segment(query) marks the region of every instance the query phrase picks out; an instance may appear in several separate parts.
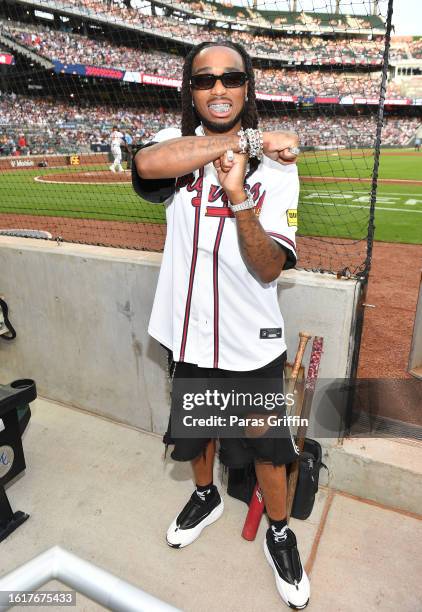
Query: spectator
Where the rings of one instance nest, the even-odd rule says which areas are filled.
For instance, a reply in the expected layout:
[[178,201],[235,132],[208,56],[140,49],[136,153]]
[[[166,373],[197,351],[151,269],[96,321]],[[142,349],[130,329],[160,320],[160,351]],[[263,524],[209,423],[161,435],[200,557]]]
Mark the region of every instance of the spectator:
[[[125,134],[129,129],[134,142],[146,141],[164,126],[180,125],[180,114],[173,111],[148,110],[136,108],[78,104],[70,104],[50,98],[31,98],[14,94],[0,93],[0,126],[1,130],[0,149],[3,156],[12,154],[17,148],[19,134],[25,133],[28,154],[81,153],[90,153],[91,144],[107,144],[111,127],[115,124],[120,126]],[[307,116],[300,112],[295,111],[288,115],[283,114],[263,115],[261,121],[263,129],[271,130],[280,129],[292,129],[298,132],[302,143],[312,147],[326,146],[339,147],[348,147],[352,146],[367,147],[373,146],[375,135],[375,118],[371,116],[329,116],[317,115]],[[385,119],[382,137],[383,145],[405,146],[412,137],[420,124],[420,118],[389,116]]]

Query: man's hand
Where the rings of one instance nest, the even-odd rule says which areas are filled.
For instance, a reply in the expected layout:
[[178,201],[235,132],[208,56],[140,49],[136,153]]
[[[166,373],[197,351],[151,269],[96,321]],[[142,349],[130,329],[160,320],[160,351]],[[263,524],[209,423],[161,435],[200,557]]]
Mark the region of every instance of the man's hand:
[[271,159],[283,165],[288,165],[297,162],[297,155],[295,155],[288,149],[291,147],[299,147],[299,141],[298,136],[295,132],[281,131],[274,131],[272,132],[264,132],[263,136],[264,140],[264,154]]
[[[248,154],[233,153],[232,151],[233,160],[229,162],[227,151],[225,154],[213,162],[216,169],[220,184],[226,193],[230,201],[238,199],[240,201],[244,200],[246,196],[244,194],[244,180],[246,173],[248,158]],[[235,204],[240,202],[231,202]]]

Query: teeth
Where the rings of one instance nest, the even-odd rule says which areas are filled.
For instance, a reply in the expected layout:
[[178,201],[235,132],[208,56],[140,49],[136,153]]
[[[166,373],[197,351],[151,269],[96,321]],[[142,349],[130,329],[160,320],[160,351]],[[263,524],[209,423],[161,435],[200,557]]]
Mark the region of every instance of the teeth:
[[214,104],[209,106],[216,112],[226,112],[230,110],[231,106],[228,104]]

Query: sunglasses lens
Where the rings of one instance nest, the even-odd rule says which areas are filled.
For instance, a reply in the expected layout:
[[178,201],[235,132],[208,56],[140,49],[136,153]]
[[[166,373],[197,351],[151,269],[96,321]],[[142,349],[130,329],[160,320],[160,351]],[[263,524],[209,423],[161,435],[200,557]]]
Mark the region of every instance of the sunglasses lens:
[[195,89],[208,90],[213,88],[217,80],[221,80],[224,87],[231,88],[236,88],[241,86],[247,81],[247,75],[243,72],[228,72],[219,77],[212,74],[207,74],[195,75],[191,77],[191,86]]
[[194,89],[202,89],[204,90],[211,89],[214,85],[216,81],[214,75],[208,74],[202,75],[191,76],[191,83]]
[[234,88],[242,86],[246,81],[246,74],[242,72],[232,72],[230,73],[225,73],[222,77],[222,81],[224,86],[228,88]]

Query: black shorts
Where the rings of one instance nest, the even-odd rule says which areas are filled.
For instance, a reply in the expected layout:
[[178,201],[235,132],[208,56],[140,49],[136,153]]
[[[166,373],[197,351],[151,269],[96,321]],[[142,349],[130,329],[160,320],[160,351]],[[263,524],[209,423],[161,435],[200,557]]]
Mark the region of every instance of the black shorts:
[[[219,438],[219,457],[222,464],[230,468],[240,468],[248,466],[256,461],[280,465],[288,464],[297,459],[298,455],[294,441],[290,434],[285,437],[225,438]],[[227,379],[240,378],[269,379],[280,380],[279,392],[283,393],[283,375],[286,356],[286,351],[270,363],[258,369],[249,371],[233,371],[209,368],[202,368],[190,363],[178,362],[172,362],[172,355],[169,350],[169,372],[174,375],[173,379],[206,378],[223,378]],[[170,457],[177,461],[190,461],[203,454],[210,438],[172,438],[171,431],[171,417],[170,417],[168,429],[162,441],[167,445],[175,445]],[[171,411],[175,409],[173,395]]]

